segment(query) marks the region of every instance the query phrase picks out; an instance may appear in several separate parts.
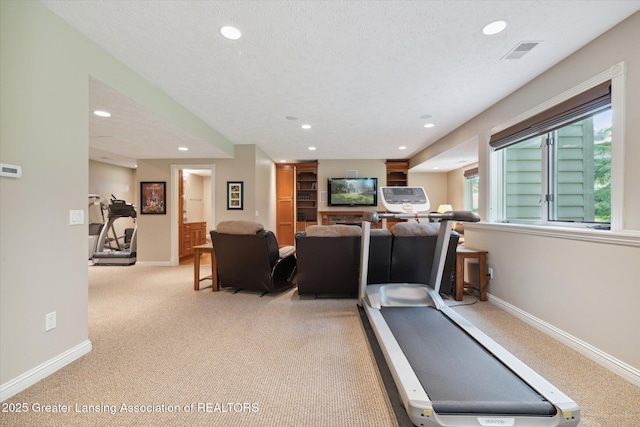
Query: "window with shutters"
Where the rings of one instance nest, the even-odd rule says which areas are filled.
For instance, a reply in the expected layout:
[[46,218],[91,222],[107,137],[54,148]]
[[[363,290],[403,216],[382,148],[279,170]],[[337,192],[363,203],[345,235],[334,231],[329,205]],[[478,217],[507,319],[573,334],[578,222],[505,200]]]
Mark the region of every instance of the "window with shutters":
[[500,173],[498,220],[502,222],[545,224],[581,224],[595,228],[608,229],[611,221],[611,135],[612,123],[610,82],[606,82],[491,136],[490,145],[499,153],[497,157]]

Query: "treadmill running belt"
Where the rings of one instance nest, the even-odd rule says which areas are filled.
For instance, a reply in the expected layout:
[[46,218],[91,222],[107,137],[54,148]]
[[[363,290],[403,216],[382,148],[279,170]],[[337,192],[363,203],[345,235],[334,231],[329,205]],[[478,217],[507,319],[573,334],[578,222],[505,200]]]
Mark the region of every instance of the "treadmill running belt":
[[487,414],[553,416],[556,412],[555,407],[547,401],[518,377],[464,331],[456,325],[442,313],[431,307],[382,307],[381,312],[384,318],[430,399],[436,412],[442,414]]

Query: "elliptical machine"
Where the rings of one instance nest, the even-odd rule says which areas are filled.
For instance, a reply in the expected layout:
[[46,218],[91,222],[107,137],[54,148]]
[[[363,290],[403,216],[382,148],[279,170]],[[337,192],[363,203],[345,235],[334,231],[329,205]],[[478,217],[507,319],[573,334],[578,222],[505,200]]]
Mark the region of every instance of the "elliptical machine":
[[[99,236],[97,247],[92,259],[94,265],[133,265],[136,263],[137,237],[137,225],[132,229],[126,229],[124,236],[117,237],[113,225],[115,221],[121,218],[134,218],[134,224],[137,213],[133,204],[129,204],[122,200],[117,199],[112,194],[112,199],[108,209],[108,221],[102,229]],[[115,237],[109,237],[110,230]],[[119,242],[122,238],[123,242]]]

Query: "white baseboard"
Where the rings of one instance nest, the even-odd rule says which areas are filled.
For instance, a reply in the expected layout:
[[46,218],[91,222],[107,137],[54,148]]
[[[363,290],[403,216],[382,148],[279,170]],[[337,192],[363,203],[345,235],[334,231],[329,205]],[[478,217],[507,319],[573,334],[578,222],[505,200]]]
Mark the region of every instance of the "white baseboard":
[[0,385],[0,402],[10,398],[16,394],[24,390],[88,353],[92,350],[92,344],[90,340],[87,340],[82,343],[72,348],[42,364],[32,369],[4,384]]
[[593,361],[634,384],[640,387],[640,370],[637,369],[625,363],[581,340],[530,314],[492,295],[488,295],[489,301],[495,305],[508,312],[526,323],[547,334],[580,353]]
[[150,261],[144,262],[146,261],[138,261],[137,260],[136,265],[145,266],[154,266],[167,267],[174,266],[171,261]]

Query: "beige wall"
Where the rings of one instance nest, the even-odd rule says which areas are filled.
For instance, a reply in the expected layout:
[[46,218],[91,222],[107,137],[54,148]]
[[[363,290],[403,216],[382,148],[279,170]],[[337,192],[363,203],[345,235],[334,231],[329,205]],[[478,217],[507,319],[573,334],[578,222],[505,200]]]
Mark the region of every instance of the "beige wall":
[[[327,192],[327,182],[328,178],[343,178],[347,176],[347,171],[357,171],[357,176],[363,178],[378,178],[378,186],[382,186],[386,184],[386,165],[384,160],[318,160],[318,211],[328,211],[332,210],[337,211],[352,210],[385,210],[379,197],[377,207],[352,208],[336,207],[329,207],[327,202],[320,201],[320,195]],[[321,217],[317,219],[321,222]]]
[[[209,142],[228,155],[233,155],[233,144],[154,86],[63,22],[37,1],[1,1],[0,9],[0,150],[3,162],[23,166],[23,176],[19,179],[0,179],[0,360],[0,383],[3,396],[41,374],[38,369],[45,367],[50,373],[90,350],[91,344],[88,338],[87,269],[87,226],[69,225],[69,210],[83,210],[86,218],[89,187],[88,145],[88,122],[89,76],[94,76],[174,124]],[[48,332],[44,331],[45,314],[57,312],[57,328]],[[27,263],[36,263],[37,268],[28,268]]]
[[[142,263],[167,264],[177,261],[172,256],[172,246],[174,255],[177,247],[177,218],[173,218],[175,188],[172,173],[172,164],[181,166],[211,164],[215,169],[212,179],[215,183],[215,223],[228,220],[243,220],[260,222],[268,229],[275,230],[275,165],[256,145],[237,145],[234,159],[170,159],[138,160],[137,185],[142,181],[163,181],[167,183],[167,215],[140,215],[138,222],[138,261]],[[242,181],[244,186],[243,210],[227,210],[227,185],[228,181]],[[215,224],[209,224],[210,229],[215,228]]]
[[640,255],[638,236],[640,229],[640,192],[636,190],[640,184],[640,120],[640,52],[637,45],[640,38],[640,13],[636,13],[517,91],[502,100],[411,159],[411,165],[417,164],[464,141],[477,136],[479,141],[480,215],[487,219],[488,134],[489,130],[524,112],[605,71],[622,61],[626,61],[626,114],[624,118],[624,223],[630,243],[590,242],[571,237],[560,237],[524,234],[507,225],[465,226],[465,245],[489,250],[489,263],[495,270],[488,289],[497,304],[501,301],[535,317],[539,325],[543,322],[586,344],[580,347],[581,351],[606,365],[610,357],[614,366],[629,374],[632,380],[640,385],[640,335],[638,331],[640,316],[634,302],[640,299],[637,266]]
[[256,190],[255,197],[256,221],[261,222],[266,228],[275,232],[276,228],[276,168],[275,164],[260,148],[256,146],[256,163],[255,167],[256,173]]
[[204,210],[204,179],[202,176],[195,174],[188,174],[184,180],[186,185],[184,187],[185,196],[186,212],[184,219],[185,222],[201,222],[205,221]]
[[[275,165],[261,149],[255,145],[237,145],[234,159],[215,160],[216,168],[216,200],[217,222],[228,220],[244,220],[261,222],[267,229],[275,230],[276,223],[275,216]],[[242,181],[244,185],[244,210],[227,210],[227,181]]]
[[[31,2],[2,2],[0,6],[0,143],[3,162],[23,166],[23,176],[19,179],[0,179],[0,353],[0,384],[4,383],[70,349],[88,343],[87,314],[87,226],[69,226],[69,209],[87,211],[88,181],[88,80],[85,63],[71,54],[61,61],[59,45],[68,45],[71,50],[79,48],[71,31],[60,27],[42,7]],[[57,312],[57,328],[49,332],[44,331],[45,314]]]
[[465,182],[463,169],[457,169],[447,173],[447,200],[452,206],[454,210],[462,210],[465,208],[464,201],[464,186]]
[[410,172],[408,180],[411,186],[422,186],[425,190],[429,199],[431,212],[435,212],[441,204],[448,204],[448,190],[447,173],[414,173]]

